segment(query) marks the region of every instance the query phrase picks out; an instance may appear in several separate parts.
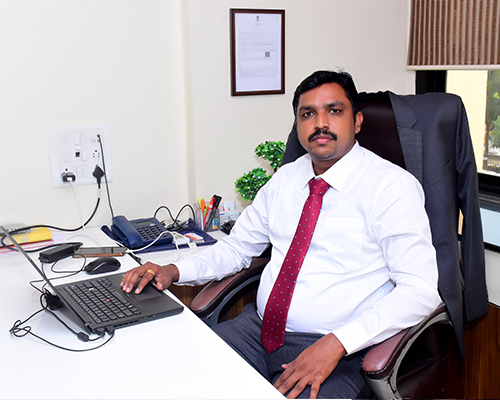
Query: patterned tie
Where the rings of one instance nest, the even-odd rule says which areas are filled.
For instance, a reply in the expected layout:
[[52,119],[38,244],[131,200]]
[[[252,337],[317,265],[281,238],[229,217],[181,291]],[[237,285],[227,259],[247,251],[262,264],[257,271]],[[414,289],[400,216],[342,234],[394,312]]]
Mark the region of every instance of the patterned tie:
[[323,179],[310,179],[309,186],[310,193],[304,205],[301,217],[294,237],[272,290],[266,306],[261,333],[261,341],[269,354],[282,346],[284,341],[287,316],[291,300],[297,277],[310,244],[322,205],[323,196],[330,187]]

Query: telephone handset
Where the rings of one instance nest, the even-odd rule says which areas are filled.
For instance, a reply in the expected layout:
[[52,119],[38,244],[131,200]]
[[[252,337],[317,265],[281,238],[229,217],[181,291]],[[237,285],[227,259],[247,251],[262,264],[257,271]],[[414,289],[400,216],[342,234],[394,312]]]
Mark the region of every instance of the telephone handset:
[[163,233],[167,231],[164,226],[154,217],[142,219],[138,219],[129,221],[125,216],[117,216],[112,219],[113,223],[111,227],[113,232],[119,237],[128,248],[135,249],[147,246],[151,243],[162,233],[161,237],[155,242],[155,245],[164,245],[172,242],[173,236],[169,233]]

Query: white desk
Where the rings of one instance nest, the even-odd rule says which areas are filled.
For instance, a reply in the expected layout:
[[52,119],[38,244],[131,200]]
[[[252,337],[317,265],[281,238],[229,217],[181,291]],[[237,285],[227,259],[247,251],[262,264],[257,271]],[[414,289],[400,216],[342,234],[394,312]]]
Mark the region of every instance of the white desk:
[[[3,282],[0,297],[2,308],[0,319],[0,348],[2,361],[0,368],[0,398],[5,399],[213,399],[260,399],[284,398],[280,393],[241,358],[187,308],[179,315],[116,330],[114,338],[104,347],[90,352],[76,353],[57,349],[29,335],[22,338],[12,336],[8,331],[17,319],[23,320],[40,308],[39,295],[27,282],[40,278],[38,274],[22,255],[15,253],[0,254],[0,270]],[[65,347],[76,348],[93,347],[102,341],[84,343],[80,341],[51,316],[42,312],[28,323],[36,334]],[[71,240],[84,242],[88,245],[109,245],[108,239],[97,229],[90,229],[95,241],[83,236],[72,235]],[[80,266],[81,261],[70,258],[57,263],[57,269],[75,269],[75,265]],[[123,271],[137,265],[128,255],[120,258]],[[167,252],[162,255],[151,255],[152,258],[176,259],[176,252]],[[89,276],[83,272],[71,279],[82,279]],[[34,260],[38,263],[38,253],[31,253]],[[182,250],[186,255],[190,250]],[[64,282],[57,279],[56,284]]]

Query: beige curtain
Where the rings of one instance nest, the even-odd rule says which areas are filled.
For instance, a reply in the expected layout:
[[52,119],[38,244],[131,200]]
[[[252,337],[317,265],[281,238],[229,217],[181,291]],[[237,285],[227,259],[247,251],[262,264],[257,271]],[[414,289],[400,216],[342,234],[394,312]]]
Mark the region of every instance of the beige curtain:
[[468,69],[476,68],[487,69],[500,69],[500,0],[411,0],[411,14],[408,61],[409,69],[451,69],[455,68]]

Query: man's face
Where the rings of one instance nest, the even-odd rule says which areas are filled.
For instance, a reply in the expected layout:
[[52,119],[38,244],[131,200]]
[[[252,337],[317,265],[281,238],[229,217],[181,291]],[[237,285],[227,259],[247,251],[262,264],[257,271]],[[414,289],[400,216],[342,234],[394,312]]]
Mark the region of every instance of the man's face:
[[297,110],[297,125],[298,139],[302,145],[311,156],[316,174],[320,174],[324,172],[351,150],[355,142],[355,134],[359,132],[363,119],[362,113],[358,112],[354,119],[351,103],[345,93],[344,89],[337,83],[327,83],[303,93],[300,97]]

